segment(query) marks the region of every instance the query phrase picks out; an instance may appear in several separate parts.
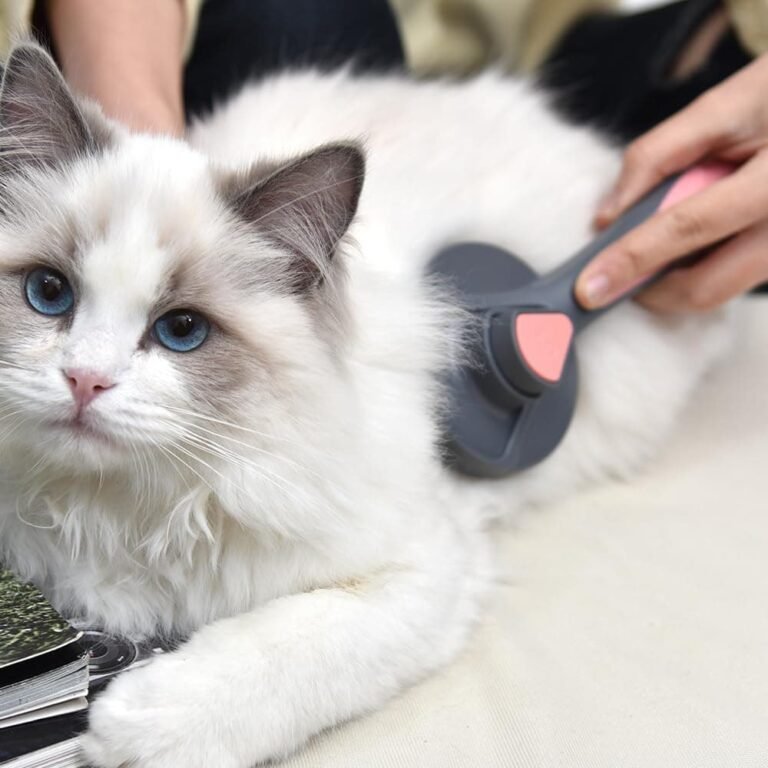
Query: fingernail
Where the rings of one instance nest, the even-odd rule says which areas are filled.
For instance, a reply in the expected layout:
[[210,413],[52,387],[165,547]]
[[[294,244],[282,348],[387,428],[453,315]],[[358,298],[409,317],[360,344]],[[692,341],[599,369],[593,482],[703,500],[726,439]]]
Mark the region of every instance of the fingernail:
[[607,298],[609,293],[610,281],[608,277],[605,273],[598,273],[589,276],[584,284],[584,288],[583,292],[587,302],[591,306],[598,306]]

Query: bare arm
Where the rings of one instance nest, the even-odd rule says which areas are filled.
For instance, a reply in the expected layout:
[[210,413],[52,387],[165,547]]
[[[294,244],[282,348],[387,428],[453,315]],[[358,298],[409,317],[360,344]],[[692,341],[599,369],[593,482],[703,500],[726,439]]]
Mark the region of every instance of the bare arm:
[[65,77],[75,90],[98,101],[106,113],[136,130],[181,135],[184,128],[182,93],[182,73],[185,18],[183,0],[47,0],[47,11],[52,35]]

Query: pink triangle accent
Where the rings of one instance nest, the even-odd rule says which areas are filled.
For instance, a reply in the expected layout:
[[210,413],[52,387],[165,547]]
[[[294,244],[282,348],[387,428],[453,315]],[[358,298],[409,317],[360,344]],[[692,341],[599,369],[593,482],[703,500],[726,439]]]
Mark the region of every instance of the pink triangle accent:
[[573,323],[567,315],[557,312],[530,312],[517,315],[515,319],[515,333],[518,347],[527,366],[535,375],[548,382],[555,383],[559,381],[567,358],[573,334]]

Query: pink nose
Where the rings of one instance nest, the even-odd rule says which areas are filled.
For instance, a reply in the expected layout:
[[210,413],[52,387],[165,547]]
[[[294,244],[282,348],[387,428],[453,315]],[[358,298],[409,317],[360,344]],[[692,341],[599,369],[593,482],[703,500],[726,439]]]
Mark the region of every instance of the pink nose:
[[99,395],[114,386],[114,382],[104,375],[93,371],[73,368],[63,370],[63,372],[68,382],[74,399],[79,409],[84,408]]

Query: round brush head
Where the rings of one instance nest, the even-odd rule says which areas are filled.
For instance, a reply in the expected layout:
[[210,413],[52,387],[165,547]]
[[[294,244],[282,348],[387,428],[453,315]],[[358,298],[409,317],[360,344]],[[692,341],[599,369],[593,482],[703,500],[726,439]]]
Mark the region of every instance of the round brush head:
[[497,247],[479,243],[463,243],[447,247],[431,261],[429,271],[452,290],[459,304],[471,312],[475,319],[470,332],[469,363],[447,376],[448,407],[443,415],[444,446],[447,464],[464,473],[480,477],[501,477],[536,464],[552,452],[567,430],[574,410],[578,383],[577,363],[572,347],[573,325],[567,314],[554,310],[535,289],[540,277],[519,258]]

